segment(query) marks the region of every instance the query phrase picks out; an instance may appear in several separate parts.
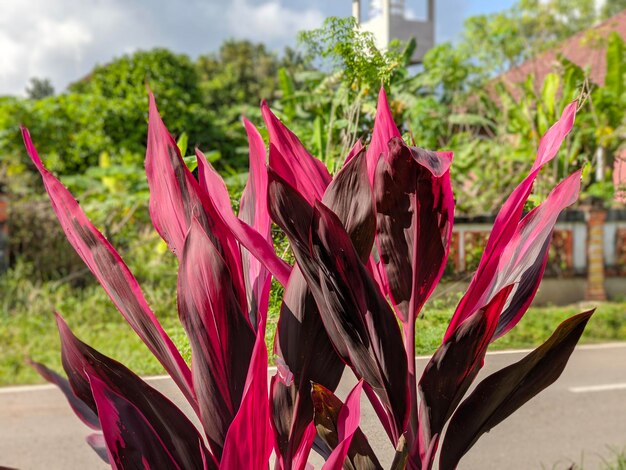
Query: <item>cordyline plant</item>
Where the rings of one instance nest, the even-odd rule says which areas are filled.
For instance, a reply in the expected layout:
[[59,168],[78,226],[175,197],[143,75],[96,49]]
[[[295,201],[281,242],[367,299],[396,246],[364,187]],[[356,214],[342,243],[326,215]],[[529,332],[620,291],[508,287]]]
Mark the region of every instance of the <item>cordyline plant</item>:
[[[243,119],[249,140],[250,173],[237,216],[233,214],[225,183],[198,150],[198,178],[188,170],[150,95],[146,170],[150,191],[150,213],[155,228],[178,259],[178,311],[193,350],[190,368],[154,316],[135,278],[112,246],[90,222],[68,190],[44,166],[24,128],[23,135],[29,155],[40,172],[55,211],[68,238],[122,314],[179,387],[197,417],[191,418],[130,370],[77,339],[60,315],[56,315],[66,379],[37,363],[31,363],[43,377],[61,387],[76,414],[95,431],[86,440],[113,468],[266,469],[273,453],[276,469],[304,469],[312,447],[325,458],[325,469],[374,469],[382,466],[359,426],[361,395],[364,391],[396,452],[392,468],[431,469],[437,457],[440,469],[453,469],[478,439],[559,377],[593,311],[567,319],[544,344],[519,361],[486,378],[463,400],[481,367],[489,344],[512,329],[530,306],[544,272],[552,234],[559,213],[577,200],[581,176],[578,171],[557,185],[544,202],[523,217],[523,209],[539,171],[555,155],[574,122],[576,103],[568,105],[559,121],[542,138],[533,167],[499,211],[479,266],[452,319],[439,348],[418,380],[414,355],[416,318],[441,277],[448,257],[455,205],[450,183],[451,152],[437,153],[405,145],[392,119],[385,93],[381,90],[373,135],[366,149],[358,142],[335,178],[262,103],[262,114],[269,133],[269,162],[263,139],[251,123]],[[274,345],[278,368],[269,382],[265,337],[271,276],[285,287]],[[272,221],[284,230],[297,261],[292,267],[275,254],[270,233]],[[343,403],[334,393],[347,366],[358,380]]]

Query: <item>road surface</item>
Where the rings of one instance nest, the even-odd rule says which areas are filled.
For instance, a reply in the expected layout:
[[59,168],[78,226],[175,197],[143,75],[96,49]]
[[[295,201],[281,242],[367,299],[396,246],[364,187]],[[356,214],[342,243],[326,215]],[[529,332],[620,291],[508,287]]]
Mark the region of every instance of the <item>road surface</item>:
[[[481,439],[461,462],[459,469],[491,470],[566,469],[573,463],[583,463],[585,470],[602,468],[603,459],[611,459],[612,449],[626,449],[626,343],[582,346],[575,351],[564,373],[558,381]],[[31,470],[77,470],[106,468],[83,441],[89,430],[73,415],[63,397],[52,385],[0,388],[0,465]],[[373,412],[364,398],[362,427],[385,466],[389,465],[393,452],[384,432],[377,423]],[[520,359],[525,352],[506,351],[490,353],[479,378]],[[155,378],[149,381],[180,404],[182,400],[169,379]],[[347,372],[337,394],[343,398],[355,381]],[[425,367],[426,358],[418,358],[418,369]],[[321,467],[322,460],[311,458],[317,469]]]

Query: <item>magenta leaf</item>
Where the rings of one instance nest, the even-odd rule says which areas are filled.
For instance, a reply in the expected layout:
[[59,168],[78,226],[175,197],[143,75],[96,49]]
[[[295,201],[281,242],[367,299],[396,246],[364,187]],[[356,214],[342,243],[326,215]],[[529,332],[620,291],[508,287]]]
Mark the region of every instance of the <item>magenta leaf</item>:
[[[154,227],[180,261],[186,236],[193,218],[198,219],[206,233],[233,270],[232,278],[242,309],[246,309],[245,290],[241,267],[241,257],[237,241],[222,219],[219,211],[213,203],[214,199],[205,194],[194,177],[186,166],[174,139],[169,133],[158,112],[154,97],[150,92],[150,107],[148,129],[148,140],[146,154],[146,173],[150,190],[150,213]],[[224,196],[217,187],[218,202],[223,203]],[[199,157],[199,166],[203,163]]]
[[100,430],[101,428],[97,414],[91,409],[89,405],[82,400],[74,393],[68,380],[42,364],[29,359],[28,364],[35,369],[38,374],[47,381],[57,386],[64,395],[76,416],[85,424],[89,427],[95,430]]
[[[510,243],[518,227],[524,206],[530,194],[534,182],[541,168],[556,155],[561,144],[573,126],[577,103],[573,102],[565,108],[560,119],[546,133],[541,139],[536,159],[529,174],[516,188],[499,211],[482,257],[468,289],[457,308],[446,332],[444,340],[449,338],[460,323],[481,307],[485,305],[493,294],[499,290],[495,280],[498,276],[499,263],[504,250]],[[539,264],[544,258],[539,256],[526,263],[526,271],[533,268],[535,272],[543,273],[543,267]],[[534,296],[533,288],[527,286],[533,282],[527,279],[523,286],[527,290],[526,297],[530,301]],[[526,309],[514,312],[513,316],[521,317]],[[531,271],[527,276],[532,278],[538,284]],[[507,312],[507,317],[512,314]],[[547,247],[541,247],[546,251]],[[499,284],[500,288],[505,284]]]
[[[325,443],[327,450],[326,460],[330,456],[333,450],[337,448],[340,443],[338,425],[340,411],[344,405],[331,391],[319,384],[313,384],[311,391],[313,401],[315,409],[314,414],[314,420],[316,427],[318,437]],[[371,470],[382,469],[382,467],[361,429],[357,428],[354,433],[347,454],[347,458],[344,463],[345,470]]]
[[360,406],[360,400],[363,383],[361,379],[349,393],[345,403],[341,406],[337,420],[337,430],[338,444],[331,454],[322,468],[324,470],[341,470],[344,466],[344,462],[346,458],[354,436],[359,427],[361,417]]
[[344,162],[343,167],[347,164],[364,149],[364,147],[360,139],[353,145],[353,146],[350,150],[345,159]]
[[147,303],[137,281],[114,248],[89,220],[71,194],[54,175],[45,168],[31,140],[27,129],[23,128],[22,133],[28,153],[41,175],[55,212],[70,243],[103,287],[113,302],[127,321],[171,376],[193,407],[197,409],[189,368],[169,337],[163,329]]
[[[244,125],[247,133],[249,144],[249,178],[241,197],[238,218],[255,230],[265,239],[270,250],[274,255],[271,233],[271,221],[267,204],[267,194],[268,178],[266,164],[266,149],[262,138],[257,129],[244,117]],[[269,272],[257,258],[250,251],[243,249],[242,254],[242,259],[249,311],[253,325],[257,325],[257,318],[267,316],[271,280]],[[276,276],[280,283],[286,286],[289,278],[291,267],[287,267],[286,276],[283,280]]]
[[420,468],[429,469],[433,461],[425,461],[428,448],[432,458],[446,423],[465,394],[483,365],[488,346],[497,326],[499,317],[505,305],[506,300],[513,286],[507,286],[493,298],[490,303],[463,322],[451,338],[444,342],[429,361],[419,382],[420,401],[419,424],[419,440],[414,443],[410,453],[410,459]]
[[383,275],[383,287],[395,306],[399,317],[405,325],[414,322],[418,313],[442,276],[447,260],[454,216],[454,202],[450,182],[449,168],[451,163],[451,154],[439,154],[421,149],[407,147],[399,137],[390,141],[387,157],[379,160],[374,188],[376,200],[377,222],[377,243]]
[[[297,388],[275,387],[271,390],[276,400],[293,404],[298,409],[286,411],[284,407],[278,417],[274,414],[279,448],[286,459],[293,453],[300,443],[300,439],[313,417],[313,406],[310,396],[310,383],[314,381],[334,391],[338,384],[345,366],[334,350],[322,323],[314,299],[298,266],[295,266],[283,298],[276,345],[277,351],[294,374]],[[367,176],[364,156],[362,152],[341,169],[326,190],[323,200],[340,218],[362,259],[367,259],[373,242],[375,220],[372,195]],[[310,206],[298,208],[283,205],[294,201],[283,200],[276,210],[287,217],[297,213],[310,219],[312,215]]]
[[331,176],[322,162],[312,156],[304,147],[300,141],[271,111],[264,101],[261,106],[261,111],[269,133],[270,151],[270,166],[284,179],[288,181],[312,204],[315,199],[321,200],[326,189],[331,180]]
[[535,208],[521,220],[510,242],[504,249],[497,268],[498,278],[492,288],[492,292],[504,284],[516,282],[515,286],[509,298],[508,303],[502,314],[494,336],[494,340],[502,336],[517,324],[530,305],[536,293],[543,275],[548,258],[548,253],[555,224],[560,213],[567,207],[576,202],[580,189],[581,171],[577,171],[557,185],[542,204]]
[[[325,328],[335,349],[344,362],[369,383],[380,397],[394,424],[394,441],[403,433],[407,410],[407,363],[400,332],[393,313],[364,266],[353,244],[337,216],[319,201],[312,209],[301,195],[277,175],[270,173],[269,199],[271,216],[289,237],[296,259],[316,302]],[[287,214],[299,214],[295,218]]]
[[577,200],[580,187],[580,170],[566,178],[550,193],[545,201],[529,213],[518,223],[514,232],[498,258],[492,261],[495,268],[494,275],[490,278],[482,279],[474,284],[475,291],[469,290],[457,308],[446,333],[446,337],[455,328],[455,324],[463,315],[470,316],[472,310],[464,300],[473,298],[476,306],[489,301],[504,285],[515,284],[509,298],[506,307],[502,313],[496,332],[492,340],[499,338],[517,324],[527,310],[535,295],[544,273],[553,232],[558,216],[563,210]]
[[192,358],[194,385],[199,404],[201,420],[211,447],[219,461],[221,457],[227,431],[239,408],[243,393],[255,339],[254,333],[245,314],[241,311],[231,278],[229,268],[199,223],[194,218],[186,240],[179,271],[178,286],[178,303],[180,319],[189,337],[192,350]]
[[270,412],[268,400],[267,370],[268,364],[267,351],[265,341],[265,320],[263,317],[259,324],[252,357],[249,368],[241,405],[230,427],[226,436],[223,455],[220,464],[221,468],[242,468],[254,470],[262,470],[267,469],[270,455],[274,446],[273,433],[270,423]]
[[105,438],[102,433],[91,433],[86,438],[87,443],[105,463],[110,464],[110,458],[106,444]]
[[451,419],[442,447],[439,467],[443,470],[456,468],[460,459],[484,433],[489,431],[509,416],[532,398],[557,380],[561,374],[589,319],[594,312],[591,310],[572,317],[560,324],[548,340],[521,360],[485,378],[459,407]]
[[384,87],[381,87],[379,92],[377,108],[373,132],[371,140],[367,148],[367,152],[366,156],[369,180],[373,186],[377,166],[380,156],[386,154],[388,150],[388,144],[390,140],[397,137],[400,139],[401,135],[395,124],[391,112]]
[[[182,468],[202,468],[203,459],[212,457],[202,444],[202,437],[188,418],[167,398],[120,363],[100,353],[76,338],[62,318],[58,314],[56,318],[61,340],[63,365],[74,393],[98,415],[110,454],[115,458],[116,448],[107,436],[107,432],[117,432],[111,427],[119,423],[124,436],[125,445],[133,449],[141,449],[145,446],[150,447],[153,441],[142,434],[147,431],[142,423],[146,422],[174,461]],[[91,388],[94,378],[105,385],[108,404],[105,412],[102,410]],[[117,408],[113,413],[111,407]]]
[[152,469],[167,469],[200,468],[196,466],[192,467],[187,465],[202,464],[202,460],[194,461],[190,456],[180,455],[175,447],[171,447],[171,441],[175,436],[163,436],[141,409],[121,394],[117,392],[96,376],[88,375],[94,399],[97,406],[103,429],[103,433],[112,467],[118,469],[135,469],[141,463],[141,468]]
[[312,421],[307,427],[303,435],[303,437],[294,455],[293,463],[291,461],[291,468],[294,470],[308,470],[310,467],[307,461],[315,436],[316,429]]
[[[260,233],[242,220],[234,215],[232,208],[228,191],[221,177],[210,164],[202,152],[196,150],[198,162],[198,171],[201,187],[215,213],[218,218],[223,231],[226,231],[236,239],[272,272],[280,283],[285,285],[288,279],[291,267],[278,257],[274,251],[271,241],[265,235]],[[228,264],[241,271],[241,259],[237,258],[237,264]]]

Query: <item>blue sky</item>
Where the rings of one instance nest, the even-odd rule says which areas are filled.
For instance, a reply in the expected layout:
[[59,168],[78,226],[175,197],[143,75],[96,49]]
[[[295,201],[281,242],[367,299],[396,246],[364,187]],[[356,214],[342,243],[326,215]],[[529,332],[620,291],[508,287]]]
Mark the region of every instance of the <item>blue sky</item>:
[[[62,90],[70,82],[88,73],[94,65],[108,62],[114,57],[136,50],[162,46],[194,56],[216,50],[224,39],[232,37],[267,43],[271,49],[280,50],[286,45],[293,45],[298,30],[318,27],[327,16],[345,16],[351,14],[351,0],[188,0],[184,1],[160,0],[0,0],[0,94],[22,94],[29,78],[34,76],[50,78],[57,90]],[[436,0],[436,40],[440,42],[456,38],[466,17],[496,11],[509,7],[514,0]],[[406,0],[407,6],[419,14],[427,0]]]

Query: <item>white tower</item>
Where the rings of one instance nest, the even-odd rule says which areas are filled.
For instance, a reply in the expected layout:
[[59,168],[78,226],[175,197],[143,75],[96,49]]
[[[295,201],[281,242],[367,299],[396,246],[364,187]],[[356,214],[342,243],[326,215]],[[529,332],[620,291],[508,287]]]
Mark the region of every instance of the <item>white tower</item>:
[[410,19],[406,18],[406,0],[370,0],[367,18],[363,13],[361,0],[353,0],[353,15],[362,29],[373,33],[379,48],[385,49],[392,40],[396,39],[407,41],[414,38],[417,44],[416,49],[411,59],[412,63],[421,63],[425,54],[434,44],[434,27],[435,11],[434,0],[427,0],[427,18],[423,20]]

